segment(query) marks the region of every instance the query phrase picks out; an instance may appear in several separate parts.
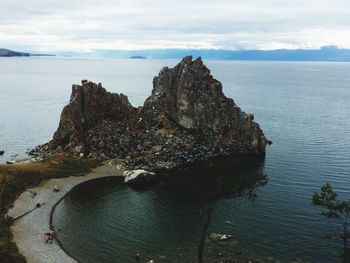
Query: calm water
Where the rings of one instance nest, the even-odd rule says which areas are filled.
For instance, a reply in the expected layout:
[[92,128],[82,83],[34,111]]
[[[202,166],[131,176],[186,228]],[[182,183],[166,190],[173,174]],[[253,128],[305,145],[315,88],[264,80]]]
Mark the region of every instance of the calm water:
[[[243,248],[254,251],[261,255],[269,255],[287,262],[296,258],[312,262],[338,262],[341,245],[321,238],[330,231],[330,224],[318,214],[319,210],[311,205],[311,196],[324,182],[330,182],[341,196],[350,196],[350,63],[284,62],[248,62],[206,61],[214,76],[223,83],[225,95],[233,98],[244,111],[253,112],[268,138],[275,143],[269,148],[264,162],[239,173],[261,172],[268,175],[269,180],[267,185],[257,190],[258,197],[253,203],[246,198],[230,198],[220,199],[215,206],[210,232],[231,233]],[[79,187],[59,205],[55,215],[55,223],[61,230],[61,238],[70,252],[88,262],[133,262],[135,251],[146,257],[166,256],[169,262],[177,262],[183,257],[190,259],[195,257],[198,238],[204,219],[203,212],[208,204],[203,197],[203,192],[192,179],[187,185],[181,179],[174,188],[166,181],[146,191],[135,191],[115,181],[99,182],[97,188],[87,184]],[[23,156],[26,149],[49,140],[57,127],[61,110],[68,101],[72,84],[86,78],[102,83],[109,91],[126,93],[134,105],[141,105],[152,89],[152,79],[163,65],[174,66],[177,60],[132,60],[33,58],[0,59],[0,148],[6,152],[0,161],[9,160],[14,153]],[[227,173],[237,174],[236,168],[224,168]],[[199,170],[192,174],[198,176]]]

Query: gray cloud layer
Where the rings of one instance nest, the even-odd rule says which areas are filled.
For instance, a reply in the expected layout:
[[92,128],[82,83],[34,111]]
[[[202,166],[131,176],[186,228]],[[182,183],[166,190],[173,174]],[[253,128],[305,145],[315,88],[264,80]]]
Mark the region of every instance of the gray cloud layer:
[[326,45],[337,45],[341,47],[350,48],[350,0],[344,0],[238,0],[218,0],[214,1],[184,0],[171,1],[149,0],[106,0],[102,1],[90,0],[62,0],[58,1],[44,0],[1,0],[0,15],[0,46],[21,49],[51,51],[61,50],[84,51],[95,49],[136,49],[159,48],[200,48],[249,49],[304,48],[316,48]]

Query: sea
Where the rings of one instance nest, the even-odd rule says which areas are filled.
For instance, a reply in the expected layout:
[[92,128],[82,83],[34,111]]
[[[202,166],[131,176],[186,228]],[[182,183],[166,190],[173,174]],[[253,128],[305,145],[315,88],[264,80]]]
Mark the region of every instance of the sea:
[[[312,194],[328,181],[342,200],[350,197],[350,63],[330,62],[289,62],[204,60],[214,77],[222,82],[225,95],[232,98],[243,111],[253,113],[268,139],[274,143],[267,148],[265,159],[253,164],[249,161],[240,161],[234,166],[221,163],[212,165],[217,169],[206,169],[206,164],[199,164],[200,168],[175,171],[169,178],[143,190],[133,189],[123,184],[120,179],[107,179],[83,184],[75,188],[56,208],[53,215],[53,223],[58,232],[59,239],[66,251],[81,262],[135,262],[135,254],[139,252],[142,262],[153,259],[157,262],[197,262],[198,246],[209,207],[213,209],[208,234],[231,234],[233,239],[226,243],[206,240],[204,253],[206,262],[220,262],[220,254],[249,253],[273,262],[339,262],[343,244],[337,240],[323,238],[340,229],[339,223],[320,215],[320,208],[312,206]],[[79,84],[83,78],[100,83],[109,91],[126,94],[133,106],[141,106],[152,90],[152,80],[163,66],[173,67],[180,61],[175,59],[132,59],[30,57],[26,58],[0,58],[0,150],[6,151],[0,158],[0,162],[26,159],[28,150],[51,139],[58,126],[61,110],[69,101],[72,84]],[[207,184],[200,181],[209,173],[248,177],[262,173],[267,179],[267,183],[255,189],[256,196],[253,200],[245,195],[240,196],[234,195],[223,196],[214,201],[204,198],[210,191]]]

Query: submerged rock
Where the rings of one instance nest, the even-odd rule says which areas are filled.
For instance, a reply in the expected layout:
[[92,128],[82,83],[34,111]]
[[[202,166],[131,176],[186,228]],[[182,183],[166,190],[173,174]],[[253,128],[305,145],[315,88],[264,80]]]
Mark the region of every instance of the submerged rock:
[[52,140],[47,144],[37,148],[34,153],[43,152],[68,151],[77,155],[104,160],[116,159],[126,170],[142,169],[152,171],[177,167],[184,164],[213,157],[234,154],[265,154],[265,145],[269,142],[265,137],[260,127],[254,120],[254,115],[243,112],[231,99],[226,97],[222,91],[222,84],[211,75],[209,70],[200,58],[193,60],[190,56],[184,58],[178,65],[173,68],[164,67],[153,80],[153,88],[151,96],[146,99],[143,107],[136,108],[131,105],[125,95],[109,93],[101,85],[86,80],[82,80],[82,85],[73,85],[69,104],[65,106],[62,112],[59,126]]
[[226,234],[211,233],[209,236],[209,238],[215,241],[219,242],[223,242],[230,241],[231,244],[233,245],[237,245],[238,243],[238,241],[233,239],[232,235]]

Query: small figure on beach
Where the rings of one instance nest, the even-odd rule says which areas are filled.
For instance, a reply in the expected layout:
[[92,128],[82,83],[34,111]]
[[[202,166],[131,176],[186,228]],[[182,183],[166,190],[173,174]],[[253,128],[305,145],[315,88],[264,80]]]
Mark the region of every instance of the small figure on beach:
[[53,191],[55,192],[59,192],[59,189],[57,185],[55,185]]
[[44,239],[45,243],[49,243],[52,244],[53,242],[53,233],[48,233],[50,232],[46,233],[45,232]]

